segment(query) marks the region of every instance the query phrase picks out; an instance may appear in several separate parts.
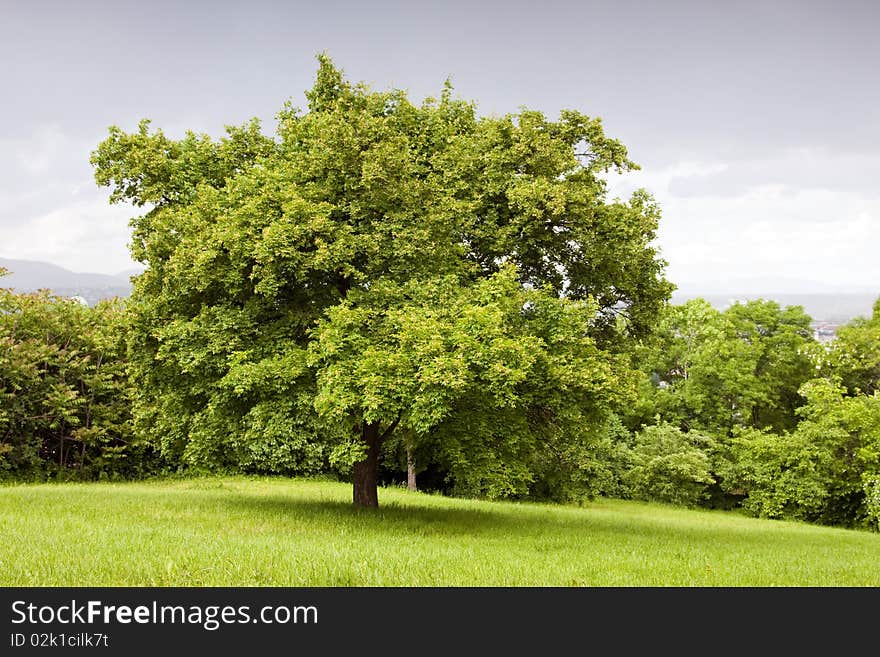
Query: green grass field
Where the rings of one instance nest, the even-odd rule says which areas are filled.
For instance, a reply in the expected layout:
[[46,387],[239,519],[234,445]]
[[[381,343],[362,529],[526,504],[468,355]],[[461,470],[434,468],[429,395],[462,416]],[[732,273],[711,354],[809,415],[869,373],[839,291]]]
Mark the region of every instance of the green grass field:
[[55,484],[0,487],[0,586],[880,586],[880,534],[754,519],[735,514],[601,499],[582,507],[469,501],[381,488],[379,511],[352,508],[348,485],[310,480],[224,478],[113,484]]

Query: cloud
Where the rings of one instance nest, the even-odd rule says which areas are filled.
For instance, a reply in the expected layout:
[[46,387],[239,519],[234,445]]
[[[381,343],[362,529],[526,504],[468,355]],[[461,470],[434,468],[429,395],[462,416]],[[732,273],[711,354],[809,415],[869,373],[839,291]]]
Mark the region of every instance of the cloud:
[[0,256],[17,259],[29,259],[46,261],[77,271],[113,274],[133,266],[126,246],[130,237],[128,218],[136,213],[133,208],[121,205],[109,206],[107,192],[94,184],[88,156],[94,145],[91,141],[69,135],[57,124],[43,124],[35,127],[25,135],[0,141],[0,151],[10,155],[0,161]]
[[[866,194],[862,186],[809,186],[809,179],[798,184],[747,182],[736,192],[718,182],[736,168],[728,162],[686,162],[653,171],[648,170],[609,179],[610,195],[624,196],[641,185],[654,194],[663,212],[657,242],[668,264],[668,277],[681,288],[708,291],[722,287],[729,290],[740,282],[764,287],[769,292],[823,290],[880,292],[880,258],[876,257],[880,236],[880,198]],[[769,166],[765,161],[741,164],[756,171]],[[700,194],[682,193],[684,187],[702,185]]]
[[102,195],[94,193],[87,199],[74,201],[43,214],[17,222],[14,226],[0,229],[0,256],[9,258],[46,261],[75,271],[113,274],[134,266],[126,246],[130,236],[127,218],[134,213],[132,208],[123,206],[110,206]]
[[728,160],[723,167],[699,176],[675,174],[668,183],[669,191],[678,196],[717,196],[734,197],[748,192],[750,188],[772,185],[779,185],[789,189],[802,189],[847,191],[873,198],[880,198],[880,189],[875,182],[880,179],[880,153],[832,152],[825,148],[794,148],[781,150],[757,159]]
[[627,196],[636,188],[643,187],[656,194],[661,191],[670,192],[674,182],[681,180],[695,181],[705,179],[710,179],[727,170],[729,166],[726,162],[690,160],[684,159],[667,166],[654,168],[646,166],[639,170],[618,176],[613,174],[609,179],[609,186],[610,196]]

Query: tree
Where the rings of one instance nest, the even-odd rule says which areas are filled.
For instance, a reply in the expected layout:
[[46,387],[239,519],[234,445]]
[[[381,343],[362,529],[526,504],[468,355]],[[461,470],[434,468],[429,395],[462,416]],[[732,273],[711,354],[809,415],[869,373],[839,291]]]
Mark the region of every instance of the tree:
[[806,401],[797,413],[803,418],[794,431],[782,434],[748,429],[735,437],[732,462],[727,484],[741,487],[749,495],[743,506],[757,515],[768,517],[791,517],[833,524],[854,525],[877,521],[876,488],[880,473],[880,394],[848,396],[839,380],[817,379],[805,383],[800,390]]
[[870,318],[858,317],[839,329],[832,343],[828,357],[831,373],[838,375],[851,394],[865,393],[869,395],[880,389],[880,297],[873,306],[873,312]]
[[97,183],[112,187],[111,199],[150,208],[134,220],[132,254],[148,268],[134,283],[129,354],[140,391],[134,407],[138,429],[190,463],[289,472],[320,468],[325,459],[353,469],[355,505],[376,506],[376,470],[380,445],[399,430],[406,430],[475,489],[494,495],[520,489],[532,478],[529,465],[544,444],[562,441],[561,431],[580,421],[593,423],[612,398],[627,389],[626,360],[616,355],[629,338],[644,335],[672,288],[662,277],[663,264],[651,246],[660,214],[649,196],[639,191],[628,201],[606,201],[603,172],[635,168],[620,143],[603,135],[601,121],[567,109],[556,122],[533,110],[500,117],[478,117],[474,104],[454,99],[448,83],[440,97],[414,106],[400,90],[380,92],[349,83],[323,54],[305,112],[289,104],[280,112],[276,139],[263,136],[255,120],[217,141],[190,133],[175,142],[143,121],[132,135],[114,127],[92,156]]
[[811,335],[809,318],[799,306],[781,308],[777,302],[760,300],[734,304],[722,312],[714,309],[703,299],[695,299],[678,306],[670,306],[661,320],[655,337],[638,353],[644,369],[653,379],[655,385],[645,390],[650,402],[642,411],[643,415],[659,414],[668,421],[677,423],[685,429],[695,428],[718,435],[731,436],[735,429],[743,427],[768,428],[778,431],[791,430],[797,423],[796,409],[804,402],[798,391],[801,385],[814,376],[818,355],[817,346]]
[[353,424],[347,432],[359,439],[343,450],[353,460],[356,497],[374,504],[376,465],[381,443],[401,424],[412,431],[416,444],[433,443],[434,458],[444,461],[460,485],[467,480],[473,492],[488,492],[493,495],[522,492],[532,480],[533,470],[525,467],[540,449],[551,449],[561,433],[569,443],[589,430],[626,386],[626,368],[609,353],[600,350],[588,333],[595,314],[595,304],[559,298],[547,291],[523,289],[512,266],[468,286],[455,277],[414,280],[402,285],[385,282],[349,294],[346,301],[328,310],[315,331],[309,350],[317,381],[316,407],[322,416]]
[[7,289],[0,289],[0,475],[20,479],[44,478],[48,476],[90,478],[106,475],[136,476],[152,466],[149,452],[130,438],[129,387],[125,370],[123,308],[119,302],[101,302],[95,309],[48,293],[16,294]]

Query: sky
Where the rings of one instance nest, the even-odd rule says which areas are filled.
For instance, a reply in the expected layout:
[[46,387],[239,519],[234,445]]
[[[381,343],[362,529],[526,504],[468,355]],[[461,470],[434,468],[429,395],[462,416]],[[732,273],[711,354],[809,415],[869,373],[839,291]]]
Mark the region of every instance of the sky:
[[653,194],[663,211],[657,241],[670,280],[685,292],[880,292],[880,41],[874,33],[880,21],[880,3],[872,1],[799,2],[585,1],[357,1],[285,2],[267,0],[192,2],[0,0],[0,257],[42,260],[76,271],[117,273],[135,266],[128,255],[129,220],[138,210],[108,203],[108,190],[96,186],[88,156],[113,124],[132,131],[143,117],[174,137],[188,129],[219,136],[225,126],[258,117],[272,133],[275,114],[287,100],[303,107],[316,70],[316,54],[325,50],[352,81],[406,89],[414,100],[437,94],[448,77],[460,97],[475,101],[481,114],[503,114],[528,106],[554,118],[567,107],[602,118],[607,134],[624,142],[640,171],[609,178],[609,197],[624,196],[641,186]]

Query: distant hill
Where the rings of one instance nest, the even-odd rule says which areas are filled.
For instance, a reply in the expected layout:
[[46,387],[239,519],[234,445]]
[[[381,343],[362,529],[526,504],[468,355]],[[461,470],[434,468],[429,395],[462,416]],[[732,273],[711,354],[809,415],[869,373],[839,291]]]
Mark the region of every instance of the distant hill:
[[139,272],[132,270],[113,275],[75,272],[46,262],[0,258],[0,266],[10,271],[9,275],[0,278],[0,287],[11,288],[18,292],[31,292],[41,289],[48,289],[60,296],[81,296],[91,305],[102,299],[130,296],[132,287],[128,277]]

